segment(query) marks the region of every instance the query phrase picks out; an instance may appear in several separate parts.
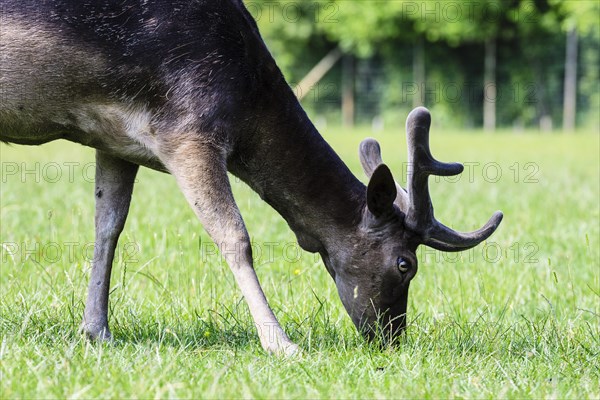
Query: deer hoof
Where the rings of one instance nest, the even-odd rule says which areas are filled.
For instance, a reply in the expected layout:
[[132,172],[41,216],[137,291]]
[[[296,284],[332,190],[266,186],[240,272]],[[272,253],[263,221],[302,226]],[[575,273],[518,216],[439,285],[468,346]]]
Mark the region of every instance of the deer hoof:
[[281,342],[274,346],[269,346],[264,349],[268,352],[267,353],[280,357],[288,358],[289,357],[298,357],[302,355],[302,350],[299,346],[294,343],[290,341],[285,342]]
[[302,356],[303,352],[303,351],[299,346],[294,343],[290,343],[287,347],[284,348],[284,353],[285,357],[298,357]]
[[80,332],[86,335],[87,338],[93,341],[102,342],[108,342],[112,341],[112,335],[109,329],[107,324],[95,323],[89,323],[83,322],[80,328]]

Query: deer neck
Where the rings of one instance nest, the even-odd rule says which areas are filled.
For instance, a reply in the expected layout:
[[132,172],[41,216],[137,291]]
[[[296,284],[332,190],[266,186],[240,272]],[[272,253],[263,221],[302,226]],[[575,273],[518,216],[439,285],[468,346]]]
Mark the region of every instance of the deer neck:
[[351,172],[340,158],[318,132],[294,97],[286,106],[281,104],[275,112],[270,112],[258,119],[252,134],[243,134],[229,163],[230,171],[240,177],[284,218],[296,235],[301,248],[311,252],[328,252],[332,246],[338,246],[359,223],[366,202],[366,188]]

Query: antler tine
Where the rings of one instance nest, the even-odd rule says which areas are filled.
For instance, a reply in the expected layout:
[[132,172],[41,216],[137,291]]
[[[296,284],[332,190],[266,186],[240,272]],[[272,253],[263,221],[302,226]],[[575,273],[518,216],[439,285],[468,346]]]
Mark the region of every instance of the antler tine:
[[503,217],[503,213],[497,210],[483,227],[476,231],[465,233],[459,233],[447,227],[438,221],[434,221],[434,226],[431,230],[430,237],[423,239],[423,244],[436,249],[444,251],[462,251],[474,247],[492,235],[502,221]]
[[[367,177],[370,179],[373,173],[378,166],[383,163],[381,155],[381,149],[379,144],[374,138],[367,138],[360,143],[359,150],[359,157],[364,171]],[[395,201],[395,203],[399,208],[405,212],[408,210],[408,204],[409,204],[407,191],[396,182],[395,181],[397,194]]]
[[362,167],[367,177],[370,178],[377,166],[383,163],[381,155],[381,151],[379,143],[375,139],[371,138],[366,138],[360,143],[359,150],[359,155]]
[[431,227],[431,223],[434,219],[432,206],[428,188],[428,175],[450,176],[460,174],[463,170],[463,165],[456,163],[447,164],[436,161],[431,154],[429,146],[429,133],[431,118],[429,111],[423,107],[417,107],[409,114],[406,125],[408,158],[408,190],[410,205],[407,222],[420,232],[424,232]]
[[429,111],[423,107],[418,107],[409,114],[406,125],[408,154],[408,186],[409,208],[406,221],[408,226],[422,235],[423,244],[443,251],[458,251],[471,248],[487,238],[495,231],[502,219],[502,213],[498,212],[491,218],[485,226],[476,231],[468,233],[459,233],[447,227],[435,220],[433,208],[428,189],[428,175],[449,176],[460,174],[463,170],[463,166],[458,163],[443,163],[435,160],[431,154],[429,146],[429,133],[431,118]]

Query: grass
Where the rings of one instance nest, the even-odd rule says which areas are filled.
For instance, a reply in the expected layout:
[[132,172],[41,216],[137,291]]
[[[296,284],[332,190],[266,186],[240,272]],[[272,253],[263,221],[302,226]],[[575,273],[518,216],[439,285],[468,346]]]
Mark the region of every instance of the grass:
[[[93,151],[59,141],[38,148],[0,145],[2,175],[0,204],[2,255],[0,275],[0,398],[396,398],[499,397],[600,398],[600,294],[599,135],[473,134],[437,131],[434,123],[431,147],[439,159],[471,163],[458,182],[431,179],[431,191],[437,217],[458,230],[474,230],[497,209],[503,210],[506,218],[497,233],[485,244],[462,254],[446,254],[419,248],[420,270],[411,286],[408,333],[397,348],[380,348],[365,343],[356,333],[338,298],[335,286],[317,256],[299,251],[287,224],[242,183],[234,182],[235,194],[255,244],[256,268],[269,301],[290,336],[306,350],[301,359],[279,359],[262,353],[248,310],[231,275],[170,177],[142,169],[135,191],[131,212],[121,239],[113,271],[110,322],[116,342],[110,345],[89,343],[76,332],[83,312],[93,239]],[[325,136],[357,175],[362,177],[356,152],[359,141],[372,133],[358,129],[352,132],[332,131]],[[386,161],[401,181],[405,150],[404,139],[398,131],[378,134]]]

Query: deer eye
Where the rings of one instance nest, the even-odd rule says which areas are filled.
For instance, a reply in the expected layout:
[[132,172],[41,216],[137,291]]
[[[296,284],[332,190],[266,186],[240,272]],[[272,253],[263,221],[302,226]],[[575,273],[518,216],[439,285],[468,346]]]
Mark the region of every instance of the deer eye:
[[402,257],[398,257],[397,260],[397,266],[398,270],[402,273],[404,273],[408,271],[410,266],[408,262],[403,258]]

